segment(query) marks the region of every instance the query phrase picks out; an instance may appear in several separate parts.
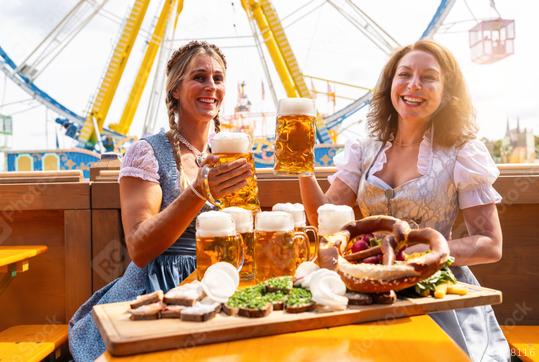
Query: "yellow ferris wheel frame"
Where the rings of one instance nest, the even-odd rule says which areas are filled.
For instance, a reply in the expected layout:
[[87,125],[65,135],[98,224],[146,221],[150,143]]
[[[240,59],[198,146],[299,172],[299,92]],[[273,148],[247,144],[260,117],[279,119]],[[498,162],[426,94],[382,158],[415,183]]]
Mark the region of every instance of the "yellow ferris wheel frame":
[[[148,7],[150,0],[135,0],[129,16],[126,21],[107,68],[80,133],[79,139],[88,145],[94,145],[97,140],[97,136],[102,130],[109,110],[124,70]],[[300,97],[311,98],[312,95],[308,89],[303,75],[286,36],[280,20],[270,0],[241,0],[241,4],[248,17],[256,23],[283,86],[288,97]],[[169,21],[174,18],[173,27],[176,28],[178,18],[183,8],[183,0],[165,0],[140,66],[134,83],[119,122],[110,125],[110,129],[127,136],[151,69],[154,63],[159,47],[163,45],[164,35]]]

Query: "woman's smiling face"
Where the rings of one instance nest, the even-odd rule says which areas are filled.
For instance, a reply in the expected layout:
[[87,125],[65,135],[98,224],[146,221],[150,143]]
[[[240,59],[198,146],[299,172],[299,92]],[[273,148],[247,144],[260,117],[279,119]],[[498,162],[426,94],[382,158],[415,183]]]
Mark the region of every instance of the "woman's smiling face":
[[444,84],[441,66],[433,55],[427,52],[419,50],[412,50],[401,58],[397,66],[393,79],[391,89],[391,101],[401,120],[428,122],[431,117],[440,106],[444,89]]
[[203,119],[208,121],[214,118],[218,112],[225,94],[225,76],[223,67],[216,59],[207,54],[200,54],[194,58],[189,65],[184,77],[179,86],[173,93],[174,98],[178,100],[179,104],[179,113],[180,123],[182,119]]

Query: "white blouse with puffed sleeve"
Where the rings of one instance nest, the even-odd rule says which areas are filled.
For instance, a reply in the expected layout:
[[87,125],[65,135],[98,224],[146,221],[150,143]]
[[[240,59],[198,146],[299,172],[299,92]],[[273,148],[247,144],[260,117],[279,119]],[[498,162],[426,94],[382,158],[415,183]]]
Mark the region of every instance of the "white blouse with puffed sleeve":
[[361,143],[357,140],[348,140],[345,145],[344,150],[334,157],[334,161],[337,172],[327,178],[330,183],[332,183],[338,178],[348,186],[352,190],[357,193],[362,173],[361,167],[363,154],[362,156]]
[[151,145],[146,140],[139,140],[129,148],[123,158],[119,175],[119,180],[126,176],[139,178],[150,182],[159,183],[158,163]]
[[454,173],[454,181],[457,187],[459,204],[460,209],[464,209],[476,206],[494,203],[499,203],[502,199],[499,193],[494,189],[492,185],[499,175],[499,171],[483,142],[475,139],[467,142],[458,150]]

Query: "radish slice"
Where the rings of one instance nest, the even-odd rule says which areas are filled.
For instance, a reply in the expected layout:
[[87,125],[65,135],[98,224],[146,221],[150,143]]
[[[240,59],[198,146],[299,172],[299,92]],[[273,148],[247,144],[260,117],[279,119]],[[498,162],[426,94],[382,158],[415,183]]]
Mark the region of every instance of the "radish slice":
[[227,262],[219,262],[212,265],[207,269],[206,273],[209,271],[216,269],[224,271],[227,274],[231,277],[234,282],[234,290],[235,288],[236,290],[239,285],[239,279],[240,281],[238,269],[231,264]]
[[305,277],[315,271],[319,269],[320,269],[318,265],[313,262],[308,261],[304,262],[303,262],[297,267],[294,278],[297,280]]
[[341,310],[346,309],[348,302],[348,298],[344,297],[346,290],[346,286],[340,277],[336,272],[325,269],[321,269],[311,274],[310,288],[314,301],[319,304],[332,308],[334,310]]
[[222,270],[216,269],[211,270],[208,268],[202,280],[202,287],[207,296],[213,300],[217,302],[223,303],[227,301],[230,296],[232,296],[236,289],[234,281],[227,273]]

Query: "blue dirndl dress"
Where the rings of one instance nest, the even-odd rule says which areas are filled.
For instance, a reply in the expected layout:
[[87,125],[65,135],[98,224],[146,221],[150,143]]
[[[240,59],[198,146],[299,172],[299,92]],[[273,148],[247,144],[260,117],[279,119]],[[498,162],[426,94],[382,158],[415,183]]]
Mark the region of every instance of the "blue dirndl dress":
[[[96,292],[78,309],[69,322],[69,345],[71,353],[75,361],[93,361],[105,351],[105,346],[91,313],[93,305],[127,301],[135,299],[139,295],[149,293],[160,289],[165,292],[176,286],[196,269],[196,258],[195,219],[175,243],[161,255],[142,268],[137,267],[132,261],[128,266],[122,277],[116,279]],[[159,168],[159,180],[163,196],[161,211],[180,195],[179,181],[179,174],[174,157],[173,149],[168,140],[165,133],[161,132],[143,139],[152,146]],[[209,205],[205,205],[202,212],[212,208]]]

